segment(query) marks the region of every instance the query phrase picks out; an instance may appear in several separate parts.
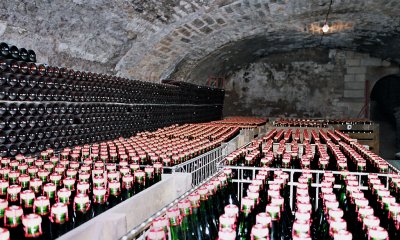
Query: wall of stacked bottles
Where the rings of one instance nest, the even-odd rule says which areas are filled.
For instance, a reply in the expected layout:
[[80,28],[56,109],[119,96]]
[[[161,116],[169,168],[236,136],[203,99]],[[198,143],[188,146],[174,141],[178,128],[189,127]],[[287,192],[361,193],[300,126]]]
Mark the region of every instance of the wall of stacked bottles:
[[81,72],[76,70],[36,63],[36,56],[34,51],[0,43],[0,156],[15,156],[19,154],[33,154],[48,148],[57,149],[112,139],[121,136],[127,137],[144,130],[151,130],[176,123],[202,122],[221,119],[224,94],[223,90],[208,88],[181,82],[174,82],[170,84],[158,84],[88,72]]
[[133,230],[122,239],[137,239],[144,235],[149,239],[218,239],[222,240],[253,239],[269,239],[273,240],[290,239],[336,239],[340,240],[355,239],[378,239],[383,240],[400,238],[400,173],[383,159],[347,135],[337,130],[326,128],[303,129],[302,128],[274,128],[264,136],[254,141],[249,145],[235,151],[226,157],[221,171],[203,183],[164,212],[146,221],[147,230],[142,225]]

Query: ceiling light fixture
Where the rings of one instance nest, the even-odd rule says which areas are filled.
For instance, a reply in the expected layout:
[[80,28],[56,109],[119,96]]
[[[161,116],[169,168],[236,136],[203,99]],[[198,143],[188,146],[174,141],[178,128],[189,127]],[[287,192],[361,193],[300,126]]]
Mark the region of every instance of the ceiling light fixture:
[[325,21],[323,27],[321,28],[322,32],[321,38],[320,40],[320,44],[318,45],[321,45],[323,36],[324,36],[324,34],[329,32],[330,28],[328,24],[328,18],[331,11],[332,3],[333,5],[333,0],[330,0],[329,8],[325,18]]
[[325,23],[322,28],[323,33],[327,33],[328,32],[330,27],[329,26],[329,25]]

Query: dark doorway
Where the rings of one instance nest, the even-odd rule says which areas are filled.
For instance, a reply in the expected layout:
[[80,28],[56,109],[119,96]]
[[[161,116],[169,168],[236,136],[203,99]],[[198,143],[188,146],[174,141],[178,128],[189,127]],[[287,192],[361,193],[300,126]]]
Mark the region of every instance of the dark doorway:
[[400,75],[390,75],[382,78],[374,85],[371,92],[370,115],[371,120],[372,120],[380,125],[380,155],[386,159],[394,159],[395,153],[400,151],[400,139],[398,139],[396,145],[396,135],[400,138],[400,131],[395,129],[400,129]]

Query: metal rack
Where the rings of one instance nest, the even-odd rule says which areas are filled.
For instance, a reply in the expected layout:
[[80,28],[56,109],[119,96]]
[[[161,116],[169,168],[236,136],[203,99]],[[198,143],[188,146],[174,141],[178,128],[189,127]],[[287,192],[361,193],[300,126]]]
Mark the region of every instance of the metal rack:
[[[313,174],[313,181],[311,187],[315,188],[315,199],[318,199],[319,195],[320,188],[322,184],[320,180],[325,172],[329,172],[333,173],[334,177],[343,175],[344,172],[337,171],[310,170],[299,169],[271,168],[252,167],[238,166],[230,166],[220,165],[219,168],[229,168],[235,171],[237,173],[233,177],[233,182],[237,184],[237,189],[238,199],[242,199],[245,188],[243,184],[250,184],[255,177],[257,172],[261,170],[272,172],[278,170],[280,170],[289,174],[288,184],[290,188],[290,206],[292,210],[295,196],[295,189],[297,185],[297,182],[295,182],[295,175],[299,176],[301,173],[306,172]],[[367,176],[372,173],[358,172],[345,172],[348,175],[353,175],[357,176],[359,183],[359,190],[367,190],[368,188],[365,182],[362,181],[362,176]],[[385,180],[386,184],[386,190],[389,186],[388,178],[394,174],[399,174],[398,172],[394,173],[385,174],[377,173],[377,175]],[[251,172],[251,179],[244,179],[244,171]],[[340,188],[341,186],[335,183],[334,188]],[[318,208],[318,201],[315,201],[315,208]]]

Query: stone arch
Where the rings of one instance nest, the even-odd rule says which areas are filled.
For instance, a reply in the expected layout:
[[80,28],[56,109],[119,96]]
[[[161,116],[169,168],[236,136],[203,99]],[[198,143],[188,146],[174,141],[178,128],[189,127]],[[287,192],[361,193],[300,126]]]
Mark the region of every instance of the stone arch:
[[400,73],[400,69],[397,65],[392,67],[368,67],[366,75],[366,80],[368,83],[369,90],[368,92],[370,98],[372,91],[377,83],[381,80],[392,75],[398,74]]

